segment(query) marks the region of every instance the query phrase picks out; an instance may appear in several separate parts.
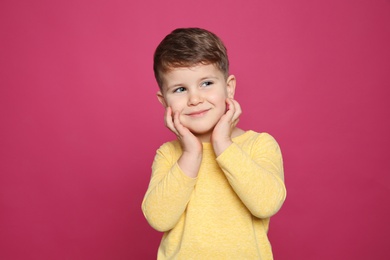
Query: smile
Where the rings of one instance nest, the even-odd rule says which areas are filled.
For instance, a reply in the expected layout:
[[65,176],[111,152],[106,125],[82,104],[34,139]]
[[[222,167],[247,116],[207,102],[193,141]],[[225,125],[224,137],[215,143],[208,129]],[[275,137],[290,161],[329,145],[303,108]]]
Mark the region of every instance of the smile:
[[205,115],[209,110],[210,109],[206,109],[206,110],[195,111],[187,114],[188,116],[193,117],[201,117]]

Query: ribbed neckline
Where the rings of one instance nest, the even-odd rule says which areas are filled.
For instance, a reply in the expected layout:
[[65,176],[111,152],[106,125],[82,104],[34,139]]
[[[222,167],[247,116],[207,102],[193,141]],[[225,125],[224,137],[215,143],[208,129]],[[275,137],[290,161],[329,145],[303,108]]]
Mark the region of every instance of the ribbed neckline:
[[[246,139],[248,135],[252,134],[254,132],[251,130],[249,130],[244,133],[238,136],[233,138],[233,142],[238,143],[242,142],[241,141]],[[213,148],[211,143],[209,142],[202,142],[203,148],[203,150],[212,150]]]

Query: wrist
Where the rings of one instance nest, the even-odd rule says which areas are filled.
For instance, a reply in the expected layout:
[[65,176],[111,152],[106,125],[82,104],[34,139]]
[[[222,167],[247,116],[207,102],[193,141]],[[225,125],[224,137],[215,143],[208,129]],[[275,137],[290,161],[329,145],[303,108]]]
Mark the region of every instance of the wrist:
[[233,143],[231,139],[227,139],[225,140],[213,141],[212,143],[214,151],[217,157],[221,154]]
[[197,153],[191,152],[193,153],[187,152],[183,152],[181,156],[177,162],[179,166],[184,173],[186,175],[192,178],[196,178],[201,164],[202,158],[202,153]]
[[182,155],[180,156],[186,158],[188,160],[190,160],[197,161],[202,159],[202,151],[183,151]]

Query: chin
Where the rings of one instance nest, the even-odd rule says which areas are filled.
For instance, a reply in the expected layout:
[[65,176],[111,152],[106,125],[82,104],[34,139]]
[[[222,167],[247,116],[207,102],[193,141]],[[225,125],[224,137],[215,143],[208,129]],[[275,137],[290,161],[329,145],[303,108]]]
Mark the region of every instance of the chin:
[[200,135],[204,135],[212,133],[213,129],[213,128],[202,129],[196,128],[198,129],[192,129],[194,128],[190,129],[189,127],[190,132],[194,134],[196,136]]

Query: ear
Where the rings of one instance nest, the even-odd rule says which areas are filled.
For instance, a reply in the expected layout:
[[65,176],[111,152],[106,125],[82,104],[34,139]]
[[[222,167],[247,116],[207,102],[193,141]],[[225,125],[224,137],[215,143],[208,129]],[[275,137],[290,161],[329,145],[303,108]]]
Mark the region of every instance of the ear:
[[236,85],[236,79],[234,75],[230,75],[228,78],[226,83],[228,98],[234,98],[235,91]]
[[158,91],[157,93],[157,97],[159,101],[165,108],[167,107],[167,103],[161,91]]

